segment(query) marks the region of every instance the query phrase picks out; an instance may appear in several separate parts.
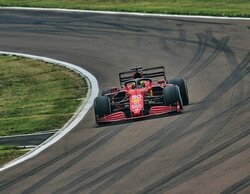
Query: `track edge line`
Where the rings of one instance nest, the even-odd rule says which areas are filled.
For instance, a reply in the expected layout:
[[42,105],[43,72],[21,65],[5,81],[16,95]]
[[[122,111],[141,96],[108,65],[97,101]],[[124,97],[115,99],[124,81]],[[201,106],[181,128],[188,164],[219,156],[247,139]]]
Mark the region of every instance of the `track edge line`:
[[57,132],[49,138],[44,142],[39,145],[35,148],[24,155],[0,167],[0,172],[1,172],[34,157],[58,141],[73,129],[85,116],[92,106],[94,101],[94,97],[98,96],[99,91],[98,82],[96,78],[91,73],[84,69],[80,67],[70,63],[65,62],[50,58],[34,55],[19,53],[12,52],[0,51],[0,55],[18,56],[21,57],[30,58],[34,60],[37,60],[54,64],[62,66],[72,70],[84,77],[87,83],[88,87],[88,92],[85,99],[84,99],[72,118]]
[[87,10],[71,9],[53,8],[49,8],[29,7],[10,7],[0,6],[0,11],[2,8],[2,10],[6,9],[7,10],[22,10],[41,11],[49,11],[66,12],[87,13],[98,14],[117,15],[125,15],[138,16],[161,17],[173,17],[180,18],[207,19],[212,19],[231,20],[250,20],[250,18],[248,17],[233,17],[225,16],[227,17],[219,16],[211,16],[191,15],[183,15],[171,14],[167,14],[147,13],[140,13],[134,12],[108,11]]

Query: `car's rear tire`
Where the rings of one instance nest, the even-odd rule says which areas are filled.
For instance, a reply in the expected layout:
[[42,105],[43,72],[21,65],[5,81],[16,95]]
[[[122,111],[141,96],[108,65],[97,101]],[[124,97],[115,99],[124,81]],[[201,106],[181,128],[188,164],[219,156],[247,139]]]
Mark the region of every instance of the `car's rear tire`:
[[182,78],[174,78],[176,79],[172,79],[168,81],[169,84],[173,84],[178,86],[180,91],[181,96],[183,103],[183,105],[188,105],[189,103],[189,101],[188,90],[186,81]]
[[183,104],[182,99],[180,93],[179,87],[175,85],[170,85],[163,88],[163,95],[164,105],[168,106],[173,105],[177,105],[175,104],[179,103],[181,111],[182,109],[183,111]]
[[105,96],[99,96],[95,98],[94,104],[94,108],[96,117],[102,117],[106,115],[111,114],[111,105],[109,97]]

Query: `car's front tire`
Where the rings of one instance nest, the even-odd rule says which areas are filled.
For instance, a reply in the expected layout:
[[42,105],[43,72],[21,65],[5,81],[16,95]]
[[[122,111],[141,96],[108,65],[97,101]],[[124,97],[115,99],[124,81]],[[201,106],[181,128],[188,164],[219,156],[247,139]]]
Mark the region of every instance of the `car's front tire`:
[[98,96],[97,98],[96,96],[94,103],[94,107],[96,118],[99,118],[109,114],[111,114],[111,105],[109,97],[105,96]]
[[164,104],[165,106],[176,105],[178,103],[179,103],[181,111],[182,109],[183,111],[183,104],[182,99],[180,93],[179,87],[175,85],[170,85],[163,88],[163,96]]

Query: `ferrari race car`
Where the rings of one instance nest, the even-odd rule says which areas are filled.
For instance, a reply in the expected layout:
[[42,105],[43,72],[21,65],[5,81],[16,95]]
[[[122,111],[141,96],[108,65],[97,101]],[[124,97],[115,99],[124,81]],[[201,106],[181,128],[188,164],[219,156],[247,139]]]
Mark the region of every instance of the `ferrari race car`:
[[113,87],[102,91],[101,96],[96,97],[94,104],[96,122],[98,125],[120,121],[142,118],[176,112],[181,113],[183,109],[183,105],[188,105],[189,101],[187,85],[183,78],[177,78],[166,81],[166,79],[164,66],[156,67],[143,69],[142,67],[138,67],[134,68],[129,71],[119,73],[119,76],[121,88]]

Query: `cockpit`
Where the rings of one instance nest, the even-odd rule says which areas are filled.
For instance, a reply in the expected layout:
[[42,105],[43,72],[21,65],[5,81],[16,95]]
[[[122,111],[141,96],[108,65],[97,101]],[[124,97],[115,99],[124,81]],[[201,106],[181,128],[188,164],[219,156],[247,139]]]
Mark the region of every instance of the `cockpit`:
[[152,83],[152,80],[151,79],[143,78],[139,78],[137,79],[131,80],[124,83],[125,88],[130,89],[144,88],[148,86]]

